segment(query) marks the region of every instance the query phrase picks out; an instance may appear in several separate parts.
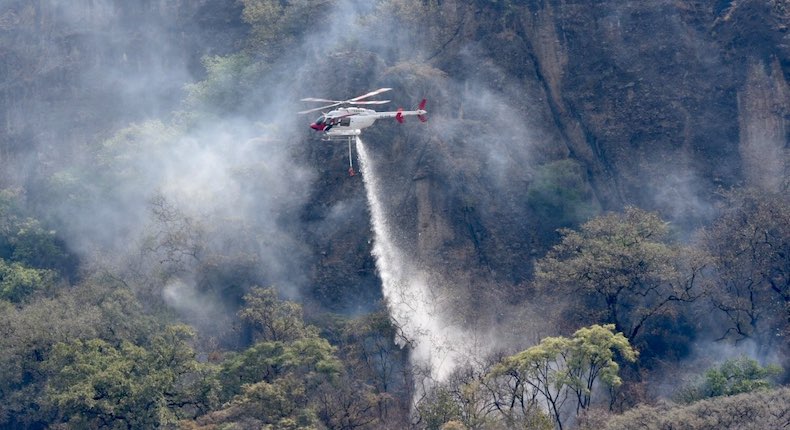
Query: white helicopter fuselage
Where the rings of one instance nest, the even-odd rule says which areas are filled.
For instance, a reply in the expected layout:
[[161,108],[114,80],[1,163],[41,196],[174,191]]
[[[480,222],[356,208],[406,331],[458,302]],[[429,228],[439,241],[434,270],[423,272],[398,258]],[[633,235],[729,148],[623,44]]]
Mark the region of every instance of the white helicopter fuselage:
[[354,107],[347,107],[333,110],[320,116],[310,127],[315,130],[324,132],[324,135],[329,138],[338,137],[356,136],[360,135],[362,129],[372,126],[377,119],[388,118],[395,118],[402,123],[402,118],[408,116],[421,116],[427,113],[424,109],[420,109],[412,111],[402,111],[404,110],[385,112],[380,112],[370,109]]

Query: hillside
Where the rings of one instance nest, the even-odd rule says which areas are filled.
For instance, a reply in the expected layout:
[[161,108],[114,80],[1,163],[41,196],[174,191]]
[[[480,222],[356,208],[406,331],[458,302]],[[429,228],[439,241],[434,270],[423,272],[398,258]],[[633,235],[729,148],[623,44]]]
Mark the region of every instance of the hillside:
[[[0,315],[4,326],[0,363],[0,428],[88,427],[255,428],[437,428],[454,420],[469,428],[571,426],[590,407],[620,412],[673,395],[668,386],[734,356],[783,367],[770,384],[787,383],[790,370],[790,123],[790,5],[785,1],[453,1],[260,0],[169,2],[10,0],[0,5]],[[583,327],[609,326],[639,353],[630,361],[622,348],[613,357],[615,378],[591,379],[586,395],[569,383],[556,394],[572,399],[550,411],[551,392],[507,393],[506,363],[517,378],[540,345],[558,354],[576,354],[573,341],[554,351],[541,341],[575,338]],[[360,174],[349,178],[346,143],[325,143],[310,128],[302,97],[349,98],[383,86],[392,89],[382,110],[411,109],[426,97],[429,122],[381,120],[364,131],[351,157]],[[521,399],[523,410],[502,412],[503,398]]]

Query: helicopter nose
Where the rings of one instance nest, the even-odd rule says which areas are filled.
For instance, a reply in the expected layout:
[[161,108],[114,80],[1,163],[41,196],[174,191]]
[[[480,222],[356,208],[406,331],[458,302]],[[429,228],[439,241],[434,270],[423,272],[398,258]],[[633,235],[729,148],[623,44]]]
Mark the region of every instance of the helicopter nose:
[[311,129],[318,131],[322,130],[322,127],[316,123],[312,123],[310,126]]

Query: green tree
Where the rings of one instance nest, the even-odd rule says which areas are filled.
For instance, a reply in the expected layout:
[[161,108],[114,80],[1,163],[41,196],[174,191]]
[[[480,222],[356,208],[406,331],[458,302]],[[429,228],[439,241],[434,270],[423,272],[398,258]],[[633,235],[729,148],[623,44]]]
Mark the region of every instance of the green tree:
[[31,268],[55,270],[67,276],[72,274],[76,260],[65,251],[64,246],[54,230],[48,229],[25,209],[20,190],[0,190],[0,259],[4,259],[10,262],[19,263]]
[[212,56],[204,57],[202,61],[207,75],[205,79],[194,84],[187,85],[186,89],[188,93],[186,101],[191,113],[203,113],[220,114],[235,113],[241,108],[240,101],[244,99],[245,94],[249,94],[254,88],[263,71],[260,63],[256,63],[247,55],[243,53],[239,53],[226,56]]
[[655,214],[629,206],[622,214],[612,213],[595,218],[582,225],[579,230],[562,229],[561,242],[553,247],[545,257],[536,262],[537,286],[551,296],[561,295],[570,298],[574,305],[574,310],[586,317],[585,321],[612,323],[631,340],[636,339],[648,321],[659,315],[669,315],[672,304],[694,300],[700,296],[699,275],[706,261],[691,250],[671,243],[668,239],[668,225]]
[[218,376],[222,388],[220,399],[225,404],[222,408],[206,414],[191,422],[184,422],[185,426],[212,428],[240,423],[249,423],[257,428],[286,428],[301,429],[316,428],[318,420],[317,413],[319,408],[318,399],[322,391],[336,382],[343,370],[341,362],[334,356],[335,350],[327,341],[315,335],[287,342],[275,341],[261,342],[237,354],[231,354],[222,364]]
[[271,287],[266,288],[254,287],[244,297],[245,305],[239,313],[240,318],[247,323],[256,334],[256,340],[267,341],[290,341],[317,333],[316,328],[305,325],[302,316],[302,309],[300,305],[294,302],[279,300],[276,290]]
[[223,388],[223,397],[228,398],[238,393],[241,386],[261,381],[272,382],[287,375],[299,375],[304,384],[313,388],[322,382],[337,375],[342,369],[340,362],[334,355],[335,349],[327,341],[316,336],[296,340],[292,342],[271,341],[261,342],[237,354],[230,355],[222,365],[220,373],[220,378]]
[[46,367],[54,344],[99,338],[116,347],[125,339],[137,344],[144,344],[152,332],[158,331],[158,325],[148,317],[142,314],[142,309],[130,291],[121,285],[108,284],[91,280],[85,284],[62,290],[52,297],[38,297],[20,307],[9,304],[0,309],[0,427],[13,428],[43,427],[52,419],[39,408],[43,402],[45,387],[49,373]]
[[153,339],[149,349],[123,340],[117,348],[102,339],[79,340],[55,345],[46,364],[49,376],[44,403],[52,410],[57,421],[65,422],[76,428],[118,428],[146,429],[174,423],[183,413],[192,414],[210,409],[214,400],[213,385],[204,379],[206,374],[199,371],[201,365],[195,361],[195,355],[188,343],[195,334],[187,325],[168,326],[164,332]]
[[140,429],[158,427],[167,422],[162,382],[152,370],[148,351],[125,341],[117,349],[103,340],[91,340],[57,344],[53,349],[48,365],[51,375],[47,391],[47,403],[53,410],[58,421],[66,422],[74,428],[135,428]]
[[451,392],[445,388],[440,387],[429,394],[428,398],[418,404],[417,411],[420,420],[420,424],[427,430],[440,430],[444,424],[453,421],[460,421],[462,412],[461,407],[453,396]]
[[550,223],[554,228],[572,225],[587,220],[601,210],[595,205],[592,190],[586,180],[585,174],[580,164],[570,159],[566,159],[553,162],[539,167],[536,172],[534,178],[527,191],[528,205],[539,219]]
[[16,262],[10,263],[0,258],[0,300],[6,300],[15,303],[19,303],[37,292],[50,290],[54,283],[54,273],[48,270],[30,268]]
[[773,378],[778,377],[782,371],[780,367],[775,365],[761,366],[756,360],[745,357],[726,360],[722,363],[707,370],[699,381],[681,389],[675,396],[678,400],[688,403],[707,398],[722,396],[727,396],[759,390],[768,389],[775,385]]
[[291,0],[284,2],[275,2],[264,0],[241,0],[244,6],[242,18],[252,27],[252,34],[249,40],[252,51],[266,59],[272,59],[292,48],[300,39],[307,29],[315,29],[322,24],[327,11],[331,11],[336,2],[335,0]]
[[[572,338],[558,337],[544,338],[539,344],[504,359],[490,371],[489,378],[498,383],[520,388],[514,391],[514,397],[509,401],[512,405],[516,399],[541,399],[546,402],[546,406],[558,428],[562,429],[564,406],[569,397],[576,397],[576,413],[591,406],[593,390],[597,383],[610,387],[618,387],[622,382],[619,376],[619,366],[615,358],[633,362],[637,357],[637,352],[631,346],[627,338],[621,333],[616,333],[614,324],[595,325],[577,330]],[[535,390],[532,394],[528,394],[529,389]]]
[[616,355],[626,362],[635,362],[638,354],[636,350],[632,348],[627,338],[621,333],[614,333],[615,325],[595,325],[577,330],[573,336],[568,354],[564,356],[568,372],[566,383],[576,396],[577,400],[577,413],[582,409],[589,407],[594,384],[599,381],[608,387],[618,387],[622,382],[619,376],[619,366],[615,360]]

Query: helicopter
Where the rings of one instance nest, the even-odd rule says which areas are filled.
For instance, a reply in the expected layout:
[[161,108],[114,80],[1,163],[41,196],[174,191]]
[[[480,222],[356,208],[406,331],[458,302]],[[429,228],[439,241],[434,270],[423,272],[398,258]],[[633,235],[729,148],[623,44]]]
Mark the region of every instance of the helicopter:
[[405,111],[401,107],[396,111],[381,112],[370,109],[351,106],[348,105],[375,105],[389,103],[389,100],[364,100],[370,97],[392,90],[392,88],[380,88],[362,95],[346,100],[333,100],[318,98],[304,98],[300,101],[311,102],[331,103],[324,106],[299,112],[299,114],[305,114],[337,107],[329,112],[324,112],[310,125],[311,129],[323,133],[322,140],[332,141],[337,140],[346,140],[348,144],[349,156],[349,175],[354,177],[355,173],[353,166],[351,144],[353,139],[361,134],[361,130],[374,124],[377,119],[388,118],[394,118],[400,123],[404,123],[404,118],[408,116],[416,116],[422,122],[427,121],[425,106],[426,107],[427,100],[423,98],[416,110]]

